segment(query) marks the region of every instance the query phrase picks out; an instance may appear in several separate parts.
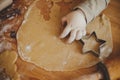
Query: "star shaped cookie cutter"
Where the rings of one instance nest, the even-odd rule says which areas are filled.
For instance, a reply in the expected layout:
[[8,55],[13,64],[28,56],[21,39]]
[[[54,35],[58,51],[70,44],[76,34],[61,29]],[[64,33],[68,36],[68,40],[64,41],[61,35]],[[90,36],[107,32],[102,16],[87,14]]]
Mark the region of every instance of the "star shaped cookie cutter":
[[[100,49],[101,51],[101,47],[103,47],[105,45],[106,41],[101,39],[98,39],[95,31],[93,32],[88,36],[86,36],[81,39],[80,40],[81,44],[82,42],[83,48],[82,50],[84,55],[86,53],[91,53],[97,57],[99,57],[101,53]],[[96,41],[96,42],[100,44],[100,46],[99,46],[97,51],[92,49],[85,49],[84,46],[85,48],[87,41],[92,37],[94,37]],[[88,41],[89,45],[90,45],[90,43]],[[91,44],[91,45],[92,45],[93,44]]]
[[[93,36],[94,36],[94,37],[96,41],[96,42],[100,43],[100,45],[98,49],[100,50],[96,51],[91,49],[89,49],[85,51],[83,49],[83,54],[88,53],[94,53],[92,54],[99,58],[101,52],[100,51],[101,47],[103,47],[105,45],[106,41],[101,39],[97,39],[99,38],[97,36],[95,32],[96,31],[92,32],[93,33],[88,36],[83,37],[80,41],[83,45],[83,48],[86,44],[87,43],[83,40],[87,40],[86,41]],[[110,76],[106,66],[105,65],[101,60],[97,65],[99,70],[102,71],[103,77],[104,79],[102,80],[110,80]],[[91,45],[92,45],[92,44],[91,43]]]

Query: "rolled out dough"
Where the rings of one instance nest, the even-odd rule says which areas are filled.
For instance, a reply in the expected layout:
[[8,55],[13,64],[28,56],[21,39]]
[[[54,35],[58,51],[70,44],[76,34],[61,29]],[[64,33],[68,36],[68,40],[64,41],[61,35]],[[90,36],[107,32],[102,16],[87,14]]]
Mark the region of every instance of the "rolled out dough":
[[[41,10],[35,5],[38,4],[43,5],[44,5],[45,1],[41,4],[40,3],[39,4],[40,0],[35,0],[34,2],[29,9],[25,16],[25,20],[23,22],[17,33],[18,52],[20,56],[23,60],[34,64],[37,65],[37,66],[49,71],[69,71],[76,70],[82,68],[86,68],[94,65],[100,61],[99,59],[91,54],[82,54],[82,45],[78,42],[76,41],[71,44],[69,44],[65,43],[65,40],[61,40],[59,37],[60,34],[62,29],[61,22],[61,18],[64,12],[65,13],[69,13],[65,11],[62,12],[60,6],[57,4],[55,4],[61,1],[62,0],[55,0],[51,3],[53,4],[52,7],[50,6],[49,19],[46,20],[44,17],[46,15],[41,14]],[[87,30],[90,34],[92,31],[96,31],[98,36],[98,38],[103,39],[107,41],[106,45],[104,49],[102,49],[102,53],[104,53],[100,56],[107,54],[111,53],[112,47],[110,27],[110,23],[108,19],[103,15],[102,17],[99,17],[89,24],[87,28],[88,28]],[[70,0],[66,2],[70,3],[68,2],[72,0]],[[75,4],[76,3],[72,4],[75,5]]]

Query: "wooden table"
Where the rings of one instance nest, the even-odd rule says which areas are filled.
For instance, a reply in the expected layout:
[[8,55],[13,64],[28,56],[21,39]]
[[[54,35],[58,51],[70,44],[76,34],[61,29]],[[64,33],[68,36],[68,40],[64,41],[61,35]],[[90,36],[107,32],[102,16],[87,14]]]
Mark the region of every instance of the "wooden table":
[[[106,60],[106,64],[108,68],[108,70],[110,74],[111,80],[120,80],[120,61],[119,63],[120,57],[120,0],[111,0],[110,4],[109,5],[105,11],[103,11],[104,14],[110,18],[112,28],[113,44],[113,51],[109,58]],[[22,74],[22,80],[39,80],[34,78],[34,77],[39,78],[41,80],[77,80],[73,78],[75,78],[81,76],[85,74],[88,74],[92,72],[96,71],[96,67],[93,67],[89,69],[84,69],[73,72],[48,72],[33,65],[34,64],[29,64],[20,60],[20,58],[19,58],[16,63],[17,63],[18,68],[18,72]],[[16,0],[16,2],[21,2],[18,0]],[[31,67],[31,71],[30,69]]]
[[112,29],[113,43],[113,52],[110,56],[106,63],[110,74],[112,80],[119,80],[120,78],[120,66],[119,68],[120,64],[120,61],[119,63],[120,59],[120,13],[119,15],[120,11],[120,7],[119,3],[120,5],[120,0],[111,0],[110,4],[109,5],[105,11],[102,13],[104,13],[110,18]]

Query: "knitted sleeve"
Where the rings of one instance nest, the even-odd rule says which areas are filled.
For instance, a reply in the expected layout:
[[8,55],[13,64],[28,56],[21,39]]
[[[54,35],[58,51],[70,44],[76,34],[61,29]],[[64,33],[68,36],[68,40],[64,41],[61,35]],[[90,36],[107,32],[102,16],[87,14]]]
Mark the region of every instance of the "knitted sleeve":
[[80,4],[73,9],[78,9],[82,10],[83,14],[84,13],[86,20],[87,23],[89,23],[92,19],[98,15],[106,8],[110,1],[111,0],[86,0],[84,3]]

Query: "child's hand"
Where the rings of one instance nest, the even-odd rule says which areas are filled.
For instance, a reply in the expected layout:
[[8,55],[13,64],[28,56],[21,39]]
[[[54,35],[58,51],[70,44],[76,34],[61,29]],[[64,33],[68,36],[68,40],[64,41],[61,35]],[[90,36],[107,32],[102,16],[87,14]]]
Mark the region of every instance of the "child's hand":
[[64,25],[66,21],[67,24],[65,28],[62,33],[61,32],[60,38],[64,38],[68,35],[70,34],[70,36],[68,40],[68,43],[72,43],[74,40],[78,40],[82,38],[82,36],[85,36],[86,34],[86,22],[84,14],[79,10],[75,10],[77,11],[74,11],[70,13],[62,18],[62,25]]

